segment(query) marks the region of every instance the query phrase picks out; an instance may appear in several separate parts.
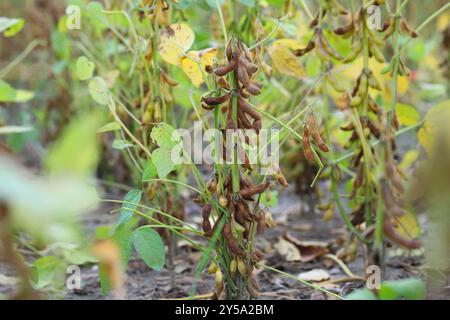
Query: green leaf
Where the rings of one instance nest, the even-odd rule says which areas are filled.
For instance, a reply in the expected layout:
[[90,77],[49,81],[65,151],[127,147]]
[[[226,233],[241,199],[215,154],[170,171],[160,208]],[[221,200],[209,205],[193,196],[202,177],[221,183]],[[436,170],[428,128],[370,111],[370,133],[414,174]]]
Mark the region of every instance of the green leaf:
[[135,145],[125,140],[117,139],[113,141],[112,147],[115,149],[119,150],[123,150],[127,148],[133,147]]
[[116,229],[114,234],[112,238],[118,245],[120,249],[121,254],[122,264],[126,270],[131,253],[133,228],[134,229],[139,219],[135,219],[131,218],[128,222],[122,224]]
[[125,202],[122,207],[120,213],[118,224],[117,228],[129,221],[134,214],[134,210],[136,210],[137,206],[140,202],[142,197],[142,191],[140,190],[134,189],[129,192],[125,195],[124,202]]
[[161,148],[154,150],[152,154],[152,161],[154,165],[156,168],[159,178],[162,179],[166,177],[170,172],[174,170],[175,166],[171,159],[172,151],[168,149],[164,148]]
[[171,126],[165,123],[163,123],[156,125],[152,130],[151,135],[151,139],[161,147],[163,147],[167,149],[170,149],[176,146],[180,141],[180,136],[176,133],[174,134],[175,129]]
[[363,289],[357,290],[356,290],[351,293],[344,298],[347,300],[377,300],[377,298],[373,292],[366,288]]
[[108,295],[111,290],[111,285],[108,274],[104,265],[100,263],[99,268],[99,276],[101,292],[103,296],[104,296]]
[[100,77],[96,77],[89,81],[89,91],[92,98],[98,103],[102,105],[107,105],[110,100],[110,92],[104,79]]
[[54,256],[48,256],[37,259],[33,264],[32,267],[32,276],[35,283],[34,286],[39,289],[53,285],[60,287],[64,286],[65,282],[65,263],[60,259]]
[[113,131],[117,131],[121,129],[121,127],[119,123],[115,122],[112,122],[105,125],[99,129],[98,128],[97,133],[104,133]]
[[94,236],[95,240],[104,240],[109,239],[112,233],[112,227],[107,225],[103,225],[105,226],[99,226],[95,228],[95,231]]
[[25,20],[23,19],[19,19],[3,17],[0,17],[0,33],[3,33],[5,37],[12,37],[14,36],[22,30],[24,25],[25,25]]
[[387,281],[382,283],[379,292],[379,296],[381,300],[394,300],[402,298],[405,298],[409,300],[420,300],[425,298],[426,294],[426,288],[424,284],[421,280],[412,278],[410,279],[406,279],[394,281]]
[[53,173],[69,174],[68,173],[82,176],[90,174],[95,170],[99,157],[99,152],[96,134],[99,118],[96,114],[76,119],[66,128],[58,142],[53,145],[45,161],[47,169]]
[[34,98],[34,93],[30,91],[22,90],[15,89],[12,87],[7,83],[1,80],[0,81],[0,102],[8,102],[23,103],[28,101]]
[[156,177],[157,177],[158,174],[157,169],[152,160],[150,158],[147,163],[144,169],[143,174],[142,181],[147,181]]
[[397,114],[398,118],[398,120],[401,125],[408,126],[416,124],[420,121],[420,115],[418,111],[412,106],[400,103],[398,103],[396,107]]
[[133,245],[139,256],[149,267],[158,271],[162,270],[164,266],[165,256],[165,251],[164,244],[160,236],[156,231],[149,227],[144,226],[137,229],[133,232],[132,241]]
[[92,78],[95,68],[95,64],[86,57],[84,56],[78,58],[76,65],[76,71],[78,78],[82,81],[88,80]]
[[88,248],[84,247],[84,248],[63,249],[62,253],[66,262],[73,265],[77,265],[79,266],[91,263],[95,263],[99,260],[91,254]]

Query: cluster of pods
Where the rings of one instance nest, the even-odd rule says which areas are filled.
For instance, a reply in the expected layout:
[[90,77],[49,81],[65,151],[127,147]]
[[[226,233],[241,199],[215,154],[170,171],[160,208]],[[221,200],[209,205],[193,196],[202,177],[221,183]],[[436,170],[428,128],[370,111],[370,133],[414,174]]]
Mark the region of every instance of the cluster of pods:
[[[262,252],[256,248],[246,248],[251,230],[255,230],[257,235],[263,233],[267,225],[271,227],[274,223],[269,212],[260,208],[257,198],[268,190],[273,181],[268,180],[258,184],[254,184],[247,174],[254,169],[248,164],[247,154],[245,162],[238,167],[239,181],[239,190],[233,182],[231,169],[227,174],[219,187],[218,176],[213,176],[207,184],[209,192],[217,197],[220,209],[214,226],[210,220],[211,214],[215,207],[208,203],[204,204],[202,211],[203,222],[202,227],[206,236],[211,237],[219,225],[223,215],[228,215],[221,233],[231,256],[228,272],[232,275],[240,275],[248,280],[248,290],[251,295],[256,295],[258,287],[255,279],[251,276],[254,266],[263,256]],[[227,43],[226,52],[227,65],[216,68],[213,72],[220,92],[214,96],[210,95],[202,98],[202,107],[208,111],[219,107],[222,113],[226,113],[226,130],[248,129],[253,130],[258,136],[262,126],[262,120],[258,111],[253,108],[249,101],[251,97],[261,94],[262,84],[254,78],[258,70],[258,66],[254,64],[251,52],[243,43],[233,38]],[[219,267],[212,265],[210,272],[215,273],[218,292],[222,290],[222,272]],[[280,173],[277,177],[280,184],[287,187],[287,182]],[[242,146],[234,146],[236,150]]]
[[[336,91],[343,94],[343,99],[347,101],[348,108],[355,108],[360,116],[357,121],[353,121],[341,127],[343,131],[351,132],[350,138],[344,148],[356,150],[350,162],[356,173],[349,199],[355,199],[356,195],[363,196],[368,189],[382,197],[386,214],[383,223],[383,229],[385,234],[391,241],[408,248],[415,248],[421,244],[417,241],[404,239],[394,230],[395,218],[403,215],[405,211],[401,207],[399,196],[404,192],[403,181],[404,176],[398,167],[394,158],[396,146],[393,131],[398,129],[399,125],[395,112],[390,115],[389,122],[384,121],[385,114],[379,104],[378,100],[372,96],[372,92],[382,92],[382,87],[373,71],[364,66],[351,91],[346,91],[330,71],[325,74],[325,79]],[[314,50],[318,57],[326,64],[331,64],[335,62],[348,63],[354,61],[365,53],[380,63],[384,63],[385,59],[380,48],[385,45],[385,41],[397,30],[402,34],[406,34],[413,38],[417,37],[417,33],[409,27],[405,19],[399,16],[390,16],[379,31],[369,25],[368,8],[372,5],[384,5],[385,1],[375,0],[362,6],[353,13],[349,12],[335,0],[328,0],[323,2],[319,11],[309,26],[314,29],[311,39],[305,48],[295,50],[294,55],[302,56]],[[324,32],[321,28],[323,20],[327,13],[337,16],[342,16],[348,21],[345,25],[334,29],[334,34],[345,39],[351,39],[352,49],[347,57],[344,57],[332,47]],[[372,138],[383,141],[384,166],[385,172],[381,182],[376,181],[366,160],[367,152],[369,158],[374,159],[375,151],[371,146],[364,147],[362,139],[370,142]],[[374,220],[377,205],[376,201],[369,202],[365,201],[359,205],[351,214],[353,225],[358,226],[366,222],[367,211]],[[398,75],[408,75],[409,71],[400,57],[394,57],[390,63],[382,70],[380,74],[393,73],[395,65],[398,71]],[[309,128],[305,125],[304,135],[308,138],[304,140],[305,157],[309,160],[314,159],[308,137],[312,127],[313,116],[310,116]],[[317,131],[313,135],[313,140],[320,147],[317,135]],[[373,229],[367,231],[367,236],[373,233]]]

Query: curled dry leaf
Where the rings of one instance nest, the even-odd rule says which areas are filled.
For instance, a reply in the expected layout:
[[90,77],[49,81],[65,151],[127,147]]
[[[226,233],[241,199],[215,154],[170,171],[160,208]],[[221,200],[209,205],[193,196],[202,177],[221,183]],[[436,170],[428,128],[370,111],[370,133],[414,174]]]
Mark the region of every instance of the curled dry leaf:
[[287,241],[281,237],[280,236],[278,243],[274,245],[274,246],[278,253],[286,259],[286,261],[290,262],[297,261],[301,261],[301,256],[300,252],[295,245],[288,241]]
[[320,241],[301,241],[296,238],[287,232],[283,236],[283,238],[294,245],[299,250],[301,257],[301,262],[307,262],[315,259],[319,257],[324,255],[329,252],[329,243]]

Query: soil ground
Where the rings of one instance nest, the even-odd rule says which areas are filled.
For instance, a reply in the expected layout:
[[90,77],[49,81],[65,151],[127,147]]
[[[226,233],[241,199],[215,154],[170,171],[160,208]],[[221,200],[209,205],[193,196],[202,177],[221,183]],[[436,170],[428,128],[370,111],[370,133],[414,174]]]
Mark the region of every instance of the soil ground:
[[[339,217],[335,217],[330,221],[324,222],[320,213],[314,212],[292,192],[286,191],[278,202],[283,205],[271,210],[274,218],[278,222],[278,227],[266,231],[263,238],[257,238],[257,246],[266,252],[264,260],[265,264],[294,275],[315,269],[323,269],[329,273],[331,280],[348,277],[337,264],[322,256],[307,262],[289,262],[273,247],[286,232],[300,241],[317,241],[329,243],[330,253],[334,254],[343,246],[337,244],[346,234]],[[178,252],[174,259],[175,270],[165,270],[161,272],[153,271],[135,256],[131,258],[126,278],[126,293],[127,299],[141,300],[183,298],[188,297],[191,286],[195,279],[195,270],[201,254],[192,250],[180,242],[178,248]],[[261,269],[256,271],[258,280],[261,287],[259,299],[273,299],[306,300],[331,299],[327,295],[277,273]],[[421,255],[412,255],[391,247],[389,251],[385,273],[386,279],[393,280],[414,276],[421,277],[423,259]],[[112,299],[101,295],[100,291],[98,267],[94,265],[87,265],[82,267],[82,290],[65,292],[64,298],[72,300],[93,299]],[[114,224],[118,217],[110,214],[111,206],[105,206],[85,216],[84,224],[91,234],[96,226]],[[353,290],[364,286],[364,281],[344,281],[326,285],[327,289],[341,295],[347,294]],[[214,277],[205,273],[198,282],[197,291],[199,295],[211,293],[214,289]],[[364,277],[364,269],[362,256],[358,255],[354,261],[347,264],[348,268],[356,275]],[[188,220],[200,227],[199,220],[199,207],[188,207]],[[4,263],[0,263],[0,276],[12,277],[14,273]],[[11,285],[6,285],[0,281],[0,294],[11,294]],[[437,298],[449,299],[448,293]],[[171,285],[174,276],[175,286]]]

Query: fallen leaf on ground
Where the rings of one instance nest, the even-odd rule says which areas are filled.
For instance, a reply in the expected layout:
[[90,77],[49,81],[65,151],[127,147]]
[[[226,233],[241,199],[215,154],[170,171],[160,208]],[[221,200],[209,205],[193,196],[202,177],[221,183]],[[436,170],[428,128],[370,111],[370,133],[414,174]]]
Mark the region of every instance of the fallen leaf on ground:
[[330,275],[326,270],[320,269],[314,269],[309,271],[301,273],[297,276],[300,279],[305,281],[320,282],[330,279]]
[[295,245],[288,241],[287,241],[281,237],[280,236],[278,243],[274,245],[275,248],[281,256],[283,256],[286,260],[290,262],[295,261],[301,261],[301,255],[299,251]]
[[301,241],[291,235],[287,232],[284,233],[283,238],[293,245],[299,250],[302,262],[307,262],[316,259],[316,258],[324,255],[329,252],[328,248],[330,244],[328,242],[316,241]]

